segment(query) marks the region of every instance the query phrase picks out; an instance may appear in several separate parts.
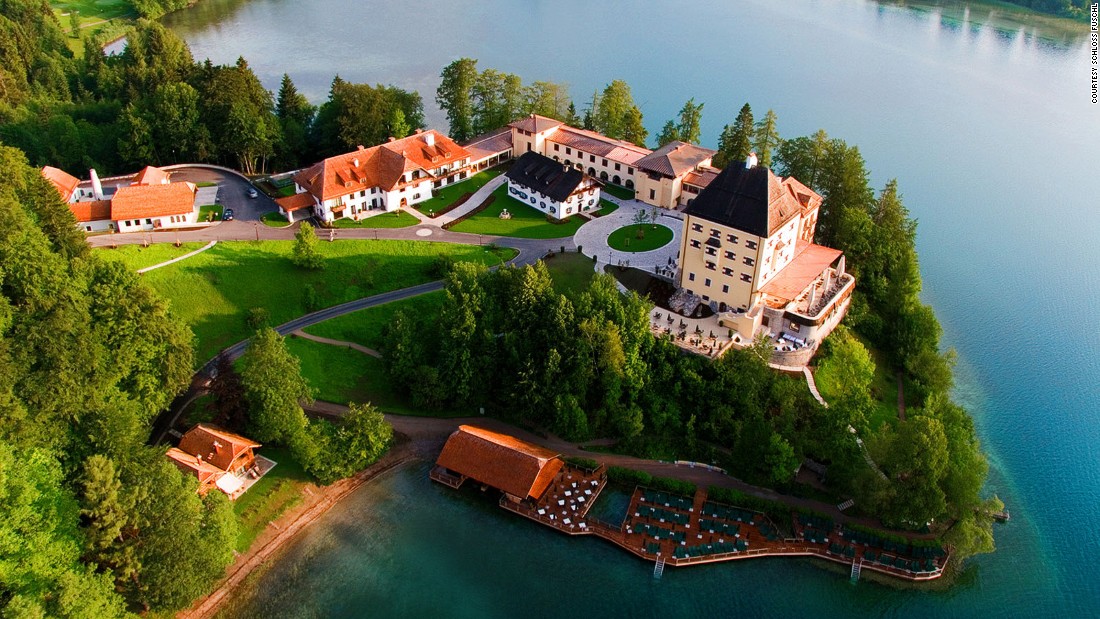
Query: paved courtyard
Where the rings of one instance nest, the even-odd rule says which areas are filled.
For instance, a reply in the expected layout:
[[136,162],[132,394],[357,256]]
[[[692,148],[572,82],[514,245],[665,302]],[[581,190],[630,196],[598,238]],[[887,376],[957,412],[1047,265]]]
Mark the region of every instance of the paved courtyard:
[[671,229],[674,238],[666,245],[657,249],[645,252],[625,252],[612,249],[607,242],[608,236],[617,229],[635,223],[634,219],[638,211],[644,211],[648,215],[652,214],[653,207],[635,200],[620,200],[603,192],[602,198],[618,204],[619,208],[611,214],[596,218],[580,227],[574,236],[574,243],[582,249],[582,253],[590,257],[594,256],[600,265],[611,264],[628,266],[652,271],[654,266],[669,267],[671,258],[673,264],[677,260],[683,224],[682,220],[669,214],[663,209],[657,209],[658,214],[657,223]]

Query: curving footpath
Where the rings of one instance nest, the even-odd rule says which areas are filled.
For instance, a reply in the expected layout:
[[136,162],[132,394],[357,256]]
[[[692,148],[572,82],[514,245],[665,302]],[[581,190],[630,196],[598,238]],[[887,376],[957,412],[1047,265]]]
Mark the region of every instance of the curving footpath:
[[136,273],[141,274],[166,266],[176,263],[201,253],[214,247],[217,243],[217,241],[211,241],[206,246],[170,260],[154,265],[137,270]]

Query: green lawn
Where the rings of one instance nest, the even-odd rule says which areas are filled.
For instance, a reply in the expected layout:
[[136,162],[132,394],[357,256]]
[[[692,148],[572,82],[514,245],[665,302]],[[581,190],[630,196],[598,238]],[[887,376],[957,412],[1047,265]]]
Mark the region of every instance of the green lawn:
[[271,521],[302,502],[302,488],[311,481],[300,465],[292,458],[286,449],[270,447],[263,447],[257,453],[277,462],[276,466],[244,493],[234,502],[233,509],[239,519],[241,526],[236,548],[238,552],[246,552],[255,539],[268,525]]
[[444,292],[438,291],[358,311],[331,319],[304,329],[310,334],[337,340],[354,342],[370,348],[378,349],[382,348],[382,333],[384,328],[391,320],[395,313],[402,310],[416,314],[433,316],[438,314],[444,304],[445,296]]
[[625,200],[632,200],[635,198],[635,194],[634,190],[618,186],[608,183],[601,190],[606,192],[617,198]]
[[505,170],[503,166],[498,167],[483,171],[463,181],[435,190],[435,195],[430,199],[415,205],[416,209],[425,214],[433,213],[437,216],[445,209],[467,193],[474,193],[492,179],[498,176]]
[[296,193],[296,188],[295,183],[291,182],[279,188],[278,186],[274,198],[279,198],[288,197]]
[[593,260],[579,253],[555,253],[552,258],[543,259],[553,280],[555,290],[559,293],[567,296],[571,296],[587,289],[595,273]]
[[152,244],[146,248],[139,245],[129,245],[121,246],[116,249],[104,248],[93,250],[100,258],[121,262],[131,269],[136,270],[155,265],[176,258],[205,246],[208,243],[198,242],[189,242],[177,247],[171,243]]
[[108,39],[123,34],[125,29],[137,15],[126,0],[51,0],[50,5],[62,28],[66,35],[66,42],[77,58],[83,57],[84,47],[81,39],[72,37],[69,13],[74,10],[78,12],[81,35],[85,37],[101,35]]
[[342,404],[351,402],[372,404],[384,412],[406,415],[456,417],[472,414],[469,410],[465,412],[445,411],[428,413],[413,407],[406,398],[394,391],[386,374],[384,361],[351,349],[295,338],[288,338],[287,343],[291,353],[299,358],[303,375],[316,390],[315,399]]
[[223,212],[223,207],[217,204],[201,205],[198,216],[197,221],[201,223],[221,221]]
[[600,216],[605,216],[610,214],[614,212],[619,208],[618,204],[611,202],[605,199],[601,199],[599,203],[601,207],[596,213]]
[[[191,259],[147,273],[143,280],[168,300],[172,312],[190,326],[196,336],[196,363],[203,363],[222,349],[249,336],[245,318],[249,309],[259,307],[267,309],[272,324],[280,324],[313,310],[433,280],[432,268],[438,256],[446,254],[457,260],[496,265],[513,257],[516,253],[511,249],[411,241],[344,240],[337,242],[320,241],[317,248],[325,258],[325,269],[310,272],[293,266],[288,260],[294,241],[223,242]],[[123,254],[139,252],[140,247],[133,246],[112,250]]]
[[331,225],[336,228],[402,228],[412,226],[418,224],[419,220],[411,214],[400,209],[395,211],[375,215],[358,221],[346,218],[336,219]]
[[287,219],[277,211],[270,211],[263,214],[260,219],[266,226],[280,228],[284,227],[289,223]]
[[[560,223],[551,223],[545,214],[509,196],[506,183],[492,193],[494,199],[489,206],[467,219],[449,228],[451,231],[522,238],[546,239],[571,237],[584,222],[580,217],[571,217]],[[511,219],[500,219],[499,215],[505,207],[511,214]]]
[[646,223],[647,224],[632,224],[613,231],[608,238],[608,245],[614,249],[627,252],[641,252],[650,251],[664,246],[671,242],[673,238],[672,230],[662,225]]

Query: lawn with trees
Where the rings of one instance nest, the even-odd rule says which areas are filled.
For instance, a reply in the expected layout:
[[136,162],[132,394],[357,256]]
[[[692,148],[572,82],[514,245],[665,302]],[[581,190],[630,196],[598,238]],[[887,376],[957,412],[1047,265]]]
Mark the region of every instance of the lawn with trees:
[[[452,225],[448,229],[457,232],[522,238],[543,239],[565,238],[572,237],[585,221],[579,217],[573,216],[561,221],[550,221],[547,215],[530,206],[511,197],[508,192],[506,183],[491,193],[489,204],[469,217]],[[503,219],[500,216],[506,208],[511,218]]]
[[414,205],[416,209],[427,216],[437,216],[447,211],[460,199],[465,195],[474,193],[494,178],[498,176],[507,169],[503,166],[499,166],[478,173],[468,179],[434,190],[434,197]]
[[[296,241],[225,242],[187,260],[147,273],[142,279],[168,301],[173,313],[196,333],[196,362],[202,363],[227,346],[247,338],[252,329],[247,320],[249,309],[260,308],[267,310],[269,324],[277,325],[315,310],[360,298],[433,280],[440,276],[438,261],[462,260],[495,266],[515,255],[511,249],[406,241],[344,240],[332,242],[316,241],[316,252],[323,260],[324,269],[303,269],[292,264],[291,257]],[[114,254],[140,253],[139,246],[127,246],[112,250],[100,250]]]

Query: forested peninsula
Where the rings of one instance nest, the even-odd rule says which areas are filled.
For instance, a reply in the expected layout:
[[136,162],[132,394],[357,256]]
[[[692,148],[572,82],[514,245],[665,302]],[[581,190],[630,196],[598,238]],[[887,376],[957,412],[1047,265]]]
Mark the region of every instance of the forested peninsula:
[[[277,94],[268,93],[244,59],[226,67],[195,61],[184,42],[155,21],[138,20],[122,55],[106,57],[96,41],[85,40],[81,57],[71,51],[68,34],[44,0],[0,0],[0,292],[0,603],[0,611],[15,616],[110,617],[137,611],[179,609],[209,588],[231,559],[238,528],[228,501],[217,491],[204,497],[148,440],[150,421],[186,386],[194,366],[194,338],[153,290],[120,264],[101,260],[89,249],[68,208],[37,168],[51,164],[75,172],[94,167],[106,174],[183,161],[219,163],[250,173],[290,169],[424,126],[422,95],[391,85],[352,84],[335,76],[328,99],[314,107],[285,76]],[[716,162],[740,162],[751,148],[779,173],[797,177],[824,197],[819,228],[822,241],[843,250],[859,283],[848,320],[823,349],[818,372],[833,376],[829,409],[816,404],[801,381],[772,371],[753,347],[714,360],[681,354],[668,340],[648,333],[645,298],[620,294],[610,276],[600,275],[583,292],[567,295],[554,291],[543,266],[492,271],[460,262],[445,274],[447,304],[437,317],[402,313],[389,325],[384,352],[388,371],[400,388],[422,410],[483,404],[494,415],[580,441],[594,437],[619,439],[617,449],[649,457],[681,457],[720,462],[735,476],[793,493],[792,466],[808,457],[830,465],[829,493],[856,498],[862,511],[889,526],[915,531],[929,526],[962,557],[994,548],[986,504],[980,496],[988,466],[967,412],[951,401],[952,354],[941,351],[940,327],[931,308],[921,302],[915,226],[895,181],[874,189],[859,149],[823,132],[781,140],[774,112],[756,119],[748,104],[729,115]],[[642,144],[649,138],[627,83],[615,80],[576,106],[562,84],[530,82],[463,59],[445,69],[436,99],[451,121],[451,133],[469,136],[533,112]],[[250,420],[264,439],[291,449],[309,469],[314,445],[333,453],[354,448],[363,458],[312,460],[314,478],[327,482],[364,466],[389,439],[374,410],[358,411],[354,428],[306,420],[297,403],[309,390],[297,382],[282,392],[264,390],[268,368],[298,369],[269,330],[263,330],[241,371]],[[876,419],[876,380],[903,382],[908,406],[905,418]],[[696,139],[703,104],[690,99],[657,140]],[[863,436],[865,455],[852,433]]]

